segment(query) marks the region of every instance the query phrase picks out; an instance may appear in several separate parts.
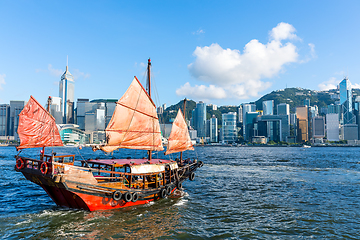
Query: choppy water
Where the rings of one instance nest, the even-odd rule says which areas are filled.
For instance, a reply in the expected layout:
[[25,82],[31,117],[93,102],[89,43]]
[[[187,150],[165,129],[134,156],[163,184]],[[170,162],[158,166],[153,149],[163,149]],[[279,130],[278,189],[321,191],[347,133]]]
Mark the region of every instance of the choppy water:
[[[29,238],[34,239],[111,239],[121,238],[138,239],[295,239],[360,239],[360,148],[316,148],[304,149],[300,148],[252,147],[198,147],[195,154],[206,164],[197,171],[195,181],[184,183],[185,192],[179,198],[167,198],[145,206],[109,211],[88,212],[57,207],[40,187],[26,180],[22,174],[14,171],[15,161],[13,157],[16,153],[15,148],[1,147],[0,152],[0,238],[7,239]],[[85,159],[92,154],[101,155],[100,152],[94,153],[89,149],[80,150]],[[114,157],[124,157],[130,153],[127,151],[119,151]],[[27,150],[27,156],[38,154],[38,150]],[[74,148],[63,148],[62,150],[77,152]],[[144,153],[136,152],[139,156]]]

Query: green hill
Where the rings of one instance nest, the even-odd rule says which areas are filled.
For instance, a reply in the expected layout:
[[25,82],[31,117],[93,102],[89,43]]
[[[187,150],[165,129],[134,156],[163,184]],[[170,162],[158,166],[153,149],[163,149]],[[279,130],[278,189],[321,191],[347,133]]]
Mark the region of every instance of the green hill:
[[[276,114],[276,106],[281,103],[288,103],[290,106],[290,112],[294,114],[296,106],[304,106],[304,99],[310,99],[311,106],[317,105],[320,111],[321,108],[326,107],[331,104],[335,104],[338,99],[330,97],[339,93],[336,89],[326,91],[315,91],[307,89],[297,88],[286,88],[286,89],[274,91],[263,96],[253,103],[255,103],[258,110],[262,110],[262,102],[268,100],[274,100],[274,114]],[[213,110],[211,106],[207,106],[207,119],[211,118],[212,114],[216,116],[218,120],[218,125],[221,125],[222,117],[222,113],[234,112],[238,112],[238,106],[218,106],[217,110]],[[170,123],[172,119],[176,117],[177,112],[180,107],[183,111],[183,101],[180,102],[167,108],[162,115],[159,116],[162,123]],[[192,100],[187,100],[186,111],[186,117],[189,121],[192,115],[192,111],[196,106],[196,102]],[[356,96],[360,96],[360,89],[353,89],[353,100]]]
[[[304,105],[304,99],[310,99],[310,105],[312,106],[317,105],[319,109],[328,105],[335,103],[336,99],[332,99],[330,92],[322,92],[299,88],[285,88],[287,89],[274,91],[270,93],[265,95],[259,99],[255,103],[258,110],[262,110],[262,102],[268,100],[274,100],[274,114],[276,114],[276,106],[281,103],[288,103],[290,106],[290,112],[293,113],[295,112],[295,107]],[[335,91],[330,91],[333,92]]]

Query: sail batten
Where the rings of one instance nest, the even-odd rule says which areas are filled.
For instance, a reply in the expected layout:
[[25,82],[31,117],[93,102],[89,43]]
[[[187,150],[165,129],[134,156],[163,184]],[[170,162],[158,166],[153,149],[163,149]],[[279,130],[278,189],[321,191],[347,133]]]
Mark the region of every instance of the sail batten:
[[174,121],[168,141],[168,145],[165,155],[178,152],[182,152],[188,150],[194,150],[190,137],[185,119],[180,109],[179,109],[178,113]]
[[54,117],[50,115],[48,111],[36,101],[36,99],[31,96],[28,102],[20,113],[19,118],[18,132],[20,140],[20,144],[17,149],[40,147],[59,146],[63,146],[59,132],[56,126]]
[[154,150],[159,151],[163,150],[159,120],[156,111],[156,107],[147,93],[136,77],[135,77],[126,92],[117,103],[112,117],[105,131],[106,133],[106,145],[100,147],[100,149],[106,152],[110,152],[120,148],[147,150]]

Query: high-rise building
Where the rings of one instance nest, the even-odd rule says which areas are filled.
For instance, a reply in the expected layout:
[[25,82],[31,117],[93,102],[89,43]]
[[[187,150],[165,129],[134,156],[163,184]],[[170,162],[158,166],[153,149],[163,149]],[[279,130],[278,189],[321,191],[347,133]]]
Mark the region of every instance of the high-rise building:
[[243,123],[243,107],[241,104],[238,109],[238,121],[239,123]]
[[327,140],[330,141],[339,141],[339,118],[337,113],[330,113],[326,114],[326,126]]
[[353,115],[352,102],[352,89],[351,84],[348,78],[344,78],[340,83],[339,85],[340,99],[340,104],[342,105],[343,123],[344,124],[354,124],[356,121],[354,113]]
[[10,101],[10,115],[9,132],[9,136],[14,136],[15,138],[15,140],[19,140],[17,132],[19,121],[19,116],[18,116],[24,107],[25,106],[25,102],[23,101]]
[[259,116],[257,121],[258,123],[258,136],[265,136],[268,140],[279,141],[287,141],[287,139],[289,135],[290,128],[289,127],[289,116],[287,115],[262,115],[264,116]]
[[285,103],[281,103],[277,105],[277,115],[290,115],[290,109],[289,104]]
[[[243,136],[245,140],[248,140],[247,133],[248,133],[246,129],[249,121],[247,121],[246,117],[249,112],[255,113],[256,111],[256,105],[254,104],[242,104],[242,109],[243,117],[242,122],[243,120]],[[251,119],[251,125],[253,119]],[[259,113],[256,114],[256,115],[257,116]]]
[[66,124],[71,123],[69,124],[74,123],[74,78],[68,70],[68,66],[66,66],[66,70],[62,76],[60,81],[59,88],[59,97],[63,99],[62,100],[61,110],[63,117],[63,123]]
[[304,142],[309,140],[308,135],[308,107],[306,106],[302,107],[296,107],[297,122],[298,126],[297,131],[298,142]]
[[196,108],[194,110],[193,108],[192,117],[192,125],[195,130],[197,130],[197,137],[201,138],[205,138],[206,136],[206,105],[204,102],[200,101],[196,104]]
[[325,136],[325,120],[323,116],[315,116],[317,117],[313,117],[312,119],[313,125],[312,123],[313,129],[313,138],[324,138]]
[[264,101],[262,102],[263,108],[263,115],[273,115],[274,101],[275,100],[266,100],[268,101]]
[[217,119],[218,120],[215,116],[214,114],[208,121],[209,121],[209,132],[210,142],[214,143],[218,142],[218,123]]
[[310,99],[306,98],[305,100],[304,98],[304,106],[306,106],[310,107],[311,106],[310,103]]
[[256,112],[246,112],[245,120],[243,125],[243,129],[245,129],[244,140],[247,141],[251,141],[253,136],[258,136],[256,125],[254,125],[258,116],[259,116],[259,112],[255,111]]
[[62,124],[63,120],[62,111],[61,113],[62,98],[58,97],[51,97],[50,113],[55,119],[56,124]]
[[7,136],[9,135],[8,131],[9,132],[10,112],[10,105],[6,104],[0,104],[0,136]]
[[236,112],[228,112],[230,113],[222,114],[222,139],[223,143],[230,144],[235,143],[237,138],[236,121]]

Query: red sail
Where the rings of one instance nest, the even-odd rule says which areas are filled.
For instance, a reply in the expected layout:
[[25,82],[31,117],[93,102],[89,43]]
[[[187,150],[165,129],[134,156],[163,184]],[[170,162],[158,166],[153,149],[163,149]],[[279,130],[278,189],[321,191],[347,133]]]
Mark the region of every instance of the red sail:
[[43,106],[42,106],[31,96],[29,101],[19,115],[19,119],[18,132],[20,140],[20,145],[16,148],[18,149],[54,146],[63,146],[59,132],[56,126],[55,120]]
[[194,150],[189,134],[186,122],[184,117],[180,109],[179,109],[178,113],[173,123],[170,135],[168,141],[168,146],[165,155],[177,152],[180,152],[188,150]]
[[136,77],[135,77],[128,89],[118,102],[112,117],[106,129],[107,144],[104,146],[100,146],[100,149],[106,152],[114,151],[115,149],[122,148],[159,151],[163,150],[160,127],[155,105]]

